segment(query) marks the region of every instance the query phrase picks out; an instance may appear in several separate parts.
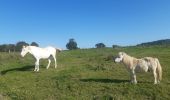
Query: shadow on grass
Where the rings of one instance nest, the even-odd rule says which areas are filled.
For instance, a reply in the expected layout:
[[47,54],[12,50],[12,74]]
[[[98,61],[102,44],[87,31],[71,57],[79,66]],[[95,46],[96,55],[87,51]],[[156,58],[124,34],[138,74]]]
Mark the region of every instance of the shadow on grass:
[[122,83],[129,82],[129,80],[125,80],[117,79],[80,79],[80,81],[85,82],[94,82],[107,83]]
[[32,68],[34,68],[34,66],[24,66],[20,68],[15,68],[9,69],[2,71],[1,70],[1,75],[4,75],[9,72],[16,71],[32,71]]
[[138,83],[144,84],[145,83],[152,84],[154,82],[150,81],[138,81]]

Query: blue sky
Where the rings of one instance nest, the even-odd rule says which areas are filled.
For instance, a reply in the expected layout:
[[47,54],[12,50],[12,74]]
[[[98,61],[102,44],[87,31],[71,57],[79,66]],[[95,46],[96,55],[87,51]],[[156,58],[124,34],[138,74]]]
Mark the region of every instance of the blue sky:
[[66,44],[70,38],[74,38],[78,44],[79,48],[87,48],[94,47],[96,43],[102,42],[108,46],[112,46],[113,44],[122,45],[133,45],[138,44],[144,42],[170,38],[170,0],[0,0],[0,44],[9,43],[15,43],[19,41],[25,41],[29,43],[33,41],[37,42],[40,46],[44,47],[50,45],[62,48],[65,48]]

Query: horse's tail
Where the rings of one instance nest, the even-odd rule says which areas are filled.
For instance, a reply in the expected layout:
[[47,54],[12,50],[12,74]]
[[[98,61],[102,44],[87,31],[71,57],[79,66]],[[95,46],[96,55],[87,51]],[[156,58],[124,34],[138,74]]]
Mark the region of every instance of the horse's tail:
[[60,48],[56,48],[56,52],[61,52],[63,50]]
[[158,76],[159,80],[162,80],[162,68],[158,59],[156,58],[155,58],[157,65],[157,69],[156,69]]

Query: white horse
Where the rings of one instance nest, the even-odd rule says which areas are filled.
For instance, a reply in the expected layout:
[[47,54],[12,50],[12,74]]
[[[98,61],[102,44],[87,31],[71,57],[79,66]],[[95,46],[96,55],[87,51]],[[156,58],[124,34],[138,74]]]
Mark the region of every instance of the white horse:
[[56,50],[61,51],[61,49],[57,49],[53,47],[39,48],[41,47],[31,46],[23,46],[21,53],[22,58],[23,57],[28,53],[32,54],[35,58],[35,60],[36,58],[35,67],[34,71],[39,71],[39,60],[42,59],[48,59],[48,64],[46,68],[48,69],[51,63],[51,55],[54,59],[55,63],[55,68],[57,68],[56,55]]
[[125,65],[127,69],[130,73],[130,76],[131,82],[137,84],[136,76],[136,72],[140,72],[142,71],[146,72],[148,71],[152,71],[154,76],[154,84],[160,83],[160,82],[162,78],[162,68],[160,64],[158,59],[157,58],[147,57],[146,57],[139,59],[132,57],[123,52],[119,52],[117,57],[115,58],[115,62],[121,62]]

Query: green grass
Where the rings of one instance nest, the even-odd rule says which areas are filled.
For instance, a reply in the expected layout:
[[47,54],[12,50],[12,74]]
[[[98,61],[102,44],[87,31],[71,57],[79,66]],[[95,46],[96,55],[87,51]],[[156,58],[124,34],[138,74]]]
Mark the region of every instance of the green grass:
[[[0,99],[7,100],[69,100],[113,100],[111,99],[120,100],[134,100],[132,99],[143,100],[147,99],[150,100],[165,100],[170,98],[170,52],[170,48],[153,47],[151,48],[128,48],[114,49],[110,48],[100,49],[89,49],[68,51],[64,51],[58,54],[58,66],[55,70],[53,62],[51,66],[47,71],[46,66],[48,62],[47,60],[40,60],[40,72],[33,72],[35,60],[33,59],[31,55],[27,55],[24,59],[20,57],[19,53],[13,53],[9,54],[5,53],[0,53],[0,68],[1,72],[0,81]],[[116,54],[120,51],[124,51],[129,54],[135,57],[139,57],[150,56],[159,58],[163,69],[163,79],[160,85],[153,85],[153,77],[152,73],[137,73],[137,79],[139,83],[136,85],[129,83],[129,74],[122,64],[117,64],[112,61],[111,56]]]

